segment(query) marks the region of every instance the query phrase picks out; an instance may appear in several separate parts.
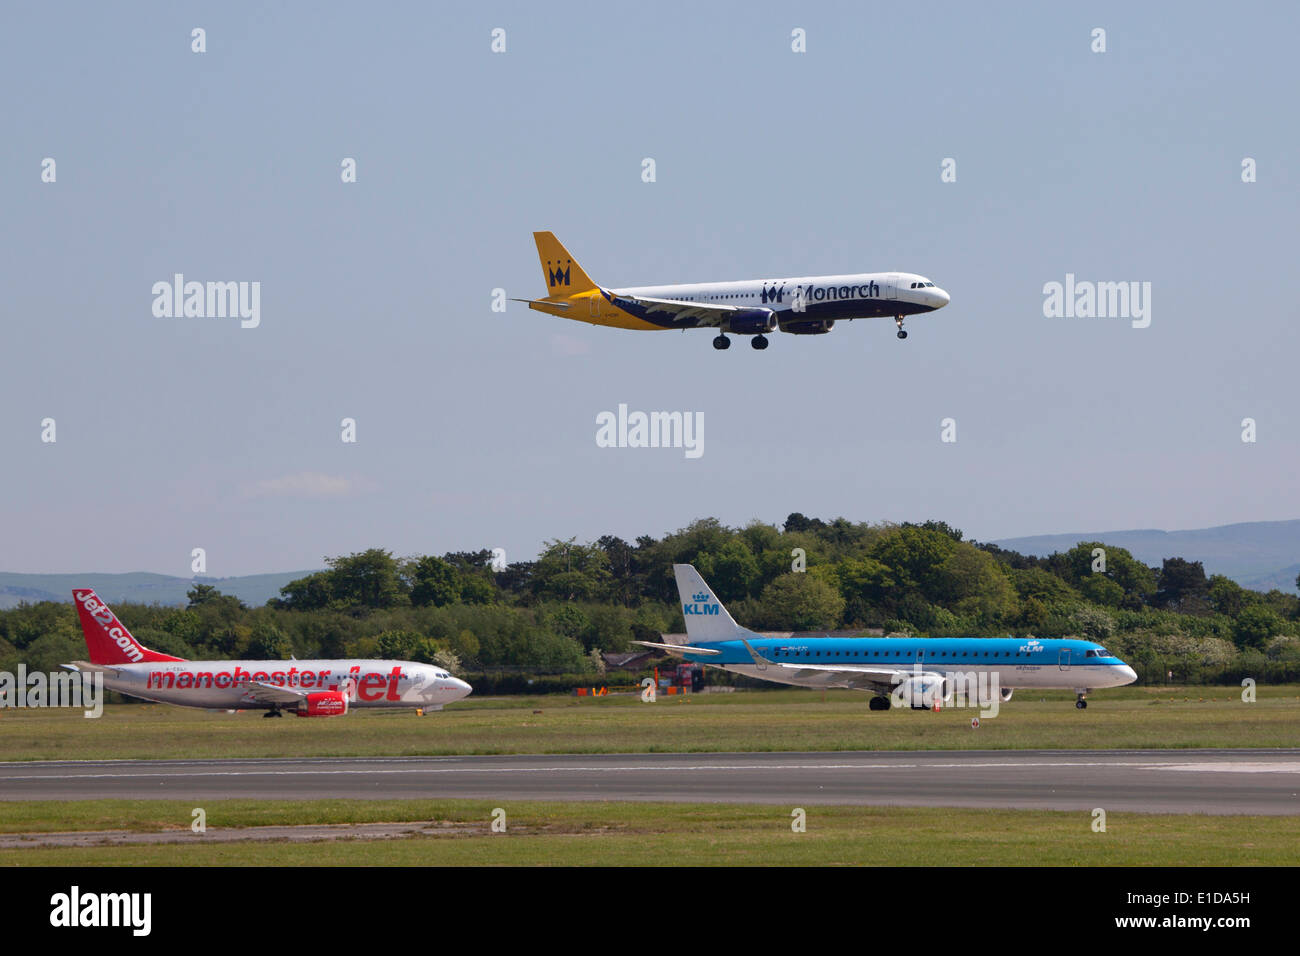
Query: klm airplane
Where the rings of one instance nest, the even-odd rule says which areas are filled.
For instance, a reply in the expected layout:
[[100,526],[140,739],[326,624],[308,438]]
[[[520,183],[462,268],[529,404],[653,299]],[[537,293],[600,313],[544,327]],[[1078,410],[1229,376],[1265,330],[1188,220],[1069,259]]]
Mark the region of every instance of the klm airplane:
[[709,328],[718,330],[712,345],[719,350],[730,348],[728,333],[751,336],[751,347],[760,350],[768,348],[767,334],[778,330],[797,335],[813,335],[831,332],[836,320],[893,316],[899,340],[909,335],[903,327],[905,316],[931,312],[949,304],[949,294],[921,275],[897,272],[786,278],[770,278],[713,283],[609,289],[596,285],[551,232],[536,232],[534,236],[547,284],[547,295],[540,299],[517,299],[537,311],[598,325],[643,330]]
[[1075,690],[1077,708],[1085,709],[1090,690],[1127,685],[1136,679],[1135,671],[1100,645],[1085,640],[866,638],[767,638],[739,626],[692,565],[677,564],[673,567],[687,627],[687,644],[635,642],[684,659],[763,680],[811,688],[851,688],[871,692],[870,710],[889,710],[892,703],[925,710],[951,701],[959,684],[977,693],[989,688],[1005,703],[1017,688]]

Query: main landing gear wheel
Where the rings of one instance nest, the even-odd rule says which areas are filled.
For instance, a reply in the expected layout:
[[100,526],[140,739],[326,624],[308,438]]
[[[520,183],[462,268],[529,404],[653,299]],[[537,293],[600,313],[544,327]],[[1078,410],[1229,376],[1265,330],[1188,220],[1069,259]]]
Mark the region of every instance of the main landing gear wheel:
[[718,350],[724,350],[730,347],[730,341],[724,334],[719,334],[713,341],[713,347]]
[[904,319],[901,315],[896,317],[896,324],[898,328],[897,337],[901,340],[906,339],[908,334],[903,328]]
[[277,708],[273,708],[263,715],[263,718],[274,718],[283,716],[282,712]]
[[876,711],[889,710],[891,706],[891,700],[887,697],[877,696],[870,699],[869,704],[869,710]]
[[767,348],[769,343],[768,339],[764,336],[760,334],[755,336],[751,341],[752,348],[756,350],[763,350]]

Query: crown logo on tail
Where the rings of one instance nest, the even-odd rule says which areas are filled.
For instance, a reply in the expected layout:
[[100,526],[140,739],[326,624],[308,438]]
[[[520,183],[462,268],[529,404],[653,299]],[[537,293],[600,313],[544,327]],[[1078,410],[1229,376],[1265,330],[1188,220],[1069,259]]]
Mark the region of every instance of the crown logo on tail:
[[554,287],[558,285],[570,286],[570,272],[571,260],[566,260],[565,267],[561,270],[558,263],[555,268],[551,268],[551,263],[548,259],[547,265],[547,269],[550,285]]

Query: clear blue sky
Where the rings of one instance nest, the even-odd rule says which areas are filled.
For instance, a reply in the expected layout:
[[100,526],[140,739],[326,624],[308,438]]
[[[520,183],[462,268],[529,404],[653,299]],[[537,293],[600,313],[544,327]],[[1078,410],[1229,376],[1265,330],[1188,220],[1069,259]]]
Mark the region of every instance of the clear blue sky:
[[[1123,527],[1185,528],[1297,516],[1297,210],[1296,7],[1278,4],[689,4],[555,4],[112,4],[7,5],[0,19],[3,346],[0,351],[0,571],[189,571],[190,549],[205,547],[213,576],[320,566],[322,557],[377,546],[405,554],[501,546],[510,560],[531,559],[550,537],[661,534],[700,516],[779,522],[791,511],[872,521],[941,518],[979,538]],[[494,287],[522,297],[544,292],[530,232],[552,229],[599,283],[612,286],[899,269],[928,275],[953,301],[896,341],[891,321],[844,323],[827,337],[776,336],[767,352],[712,350],[708,333],[627,333],[489,305]],[[238,320],[154,318],[151,286],[179,271],[191,279],[261,281],[261,327],[241,330]],[[1065,278],[1152,282],[1152,322],[1044,318],[1042,286]],[[618,408],[704,412],[706,452],[597,448],[595,416]],[[339,441],[341,418],[357,419],[358,443]],[[357,159],[358,183],[340,183],[342,158]],[[206,29],[207,53],[190,53],[191,28]],[[956,418],[958,442],[940,443],[942,418]],[[1257,159],[1258,183],[1241,183],[1241,160]],[[1107,29],[1107,53],[1090,52],[1092,28]],[[1258,442],[1241,443],[1242,418],[1257,419]],[[957,183],[939,182],[944,157],[957,159]],[[506,29],[507,53],[490,53],[492,28]],[[40,182],[42,158],[57,160],[57,183]],[[807,54],[790,52],[793,28],[807,30]],[[57,443],[40,442],[43,418],[57,420]],[[656,159],[657,183],[641,182],[642,158]]]

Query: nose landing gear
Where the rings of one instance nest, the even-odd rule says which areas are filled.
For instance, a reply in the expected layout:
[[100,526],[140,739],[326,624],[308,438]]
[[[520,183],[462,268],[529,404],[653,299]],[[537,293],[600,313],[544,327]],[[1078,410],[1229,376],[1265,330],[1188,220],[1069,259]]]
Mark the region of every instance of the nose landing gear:
[[1087,709],[1087,702],[1086,698],[1089,691],[1085,690],[1076,691],[1077,697],[1075,705],[1077,709]]
[[898,329],[897,336],[900,340],[906,339],[908,335],[907,331],[903,327],[904,320],[903,316],[899,315],[896,318],[896,324]]

